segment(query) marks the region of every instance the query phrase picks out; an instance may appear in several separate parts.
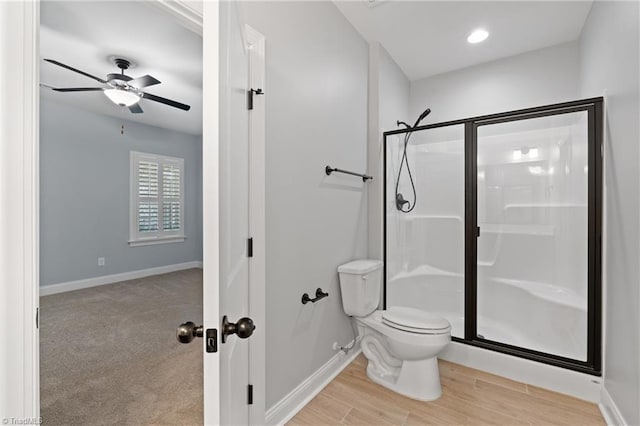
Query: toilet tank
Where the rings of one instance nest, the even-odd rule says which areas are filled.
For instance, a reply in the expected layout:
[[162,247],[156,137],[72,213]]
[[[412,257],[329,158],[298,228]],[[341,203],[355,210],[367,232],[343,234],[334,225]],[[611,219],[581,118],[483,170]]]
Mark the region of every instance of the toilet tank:
[[376,310],[379,305],[382,281],[382,271],[383,261],[375,260],[363,259],[365,260],[356,260],[342,265],[338,267],[339,278],[344,312],[348,315],[358,317],[364,317]]

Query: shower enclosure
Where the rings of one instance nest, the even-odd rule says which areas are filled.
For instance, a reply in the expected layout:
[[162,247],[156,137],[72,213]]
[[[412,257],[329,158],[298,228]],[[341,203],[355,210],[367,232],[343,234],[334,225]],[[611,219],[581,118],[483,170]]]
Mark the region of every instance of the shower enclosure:
[[[409,306],[440,314],[452,324],[452,337],[456,341],[596,375],[601,373],[601,248],[602,196],[602,97],[385,132],[384,137],[384,198],[385,306]],[[409,214],[396,208],[396,191],[410,197],[413,193],[405,168],[398,183],[398,171],[406,133],[412,133],[407,148],[407,158],[415,184],[416,205]]]

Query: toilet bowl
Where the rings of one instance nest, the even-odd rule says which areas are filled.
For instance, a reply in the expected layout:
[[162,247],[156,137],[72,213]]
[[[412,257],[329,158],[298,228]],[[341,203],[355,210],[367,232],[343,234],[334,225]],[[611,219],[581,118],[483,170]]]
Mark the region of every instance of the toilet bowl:
[[387,310],[376,310],[379,303],[382,280],[382,262],[374,260],[357,260],[338,267],[344,312],[354,317],[357,323],[363,353],[368,360],[367,375],[371,380],[396,392],[411,398],[423,401],[431,401],[440,397],[441,393],[437,356],[450,341],[451,326],[446,319],[421,310],[407,307],[392,307]]

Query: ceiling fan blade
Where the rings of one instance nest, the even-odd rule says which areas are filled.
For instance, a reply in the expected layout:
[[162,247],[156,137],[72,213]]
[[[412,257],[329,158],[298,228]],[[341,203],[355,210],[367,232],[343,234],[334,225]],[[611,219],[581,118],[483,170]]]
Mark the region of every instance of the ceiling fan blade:
[[104,80],[92,75],[72,67],[52,59],[43,59],[46,61],[53,64],[57,65],[61,67],[75,72],[85,76],[91,78],[104,84],[108,83]]
[[153,77],[149,75],[146,75],[139,77],[132,80],[128,82],[128,84],[138,88],[142,88],[158,84],[162,83],[161,82]]
[[177,108],[187,111],[189,111],[191,107],[188,105],[184,104],[168,99],[151,94],[144,92],[143,93],[143,98],[151,100],[171,106]]
[[51,87],[52,90],[60,92],[81,92],[98,91],[102,91],[105,89],[101,88],[59,88]]
[[138,103],[135,104],[128,107],[131,112],[134,113],[142,113],[144,112]]

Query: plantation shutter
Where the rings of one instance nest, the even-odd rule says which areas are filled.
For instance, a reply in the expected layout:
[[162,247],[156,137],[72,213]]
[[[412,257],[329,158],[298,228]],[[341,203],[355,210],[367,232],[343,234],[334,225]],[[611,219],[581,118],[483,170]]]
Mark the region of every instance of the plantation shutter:
[[162,179],[163,201],[163,230],[177,230],[181,229],[181,201],[182,196],[181,191],[181,168],[173,164],[163,164]]
[[184,159],[131,151],[131,195],[130,244],[152,244],[156,242],[184,240]]
[[159,202],[158,179],[158,174],[159,164],[156,162],[141,160],[138,163],[138,174],[137,178],[138,184],[138,205],[137,209],[138,223],[138,231],[142,233],[159,231]]

